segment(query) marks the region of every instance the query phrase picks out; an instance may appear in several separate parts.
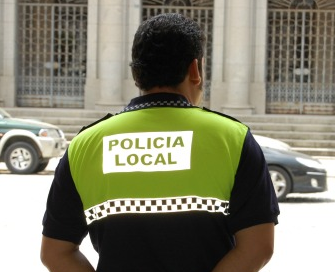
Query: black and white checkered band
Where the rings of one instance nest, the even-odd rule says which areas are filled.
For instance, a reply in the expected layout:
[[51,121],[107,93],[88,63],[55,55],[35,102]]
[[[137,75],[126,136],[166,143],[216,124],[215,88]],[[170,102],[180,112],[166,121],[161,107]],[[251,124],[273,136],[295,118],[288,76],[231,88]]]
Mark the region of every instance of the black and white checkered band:
[[137,110],[152,107],[194,107],[193,105],[186,101],[182,101],[178,100],[174,101],[173,100],[171,101],[155,101],[138,104],[133,106],[129,106],[125,107],[126,108],[119,113]]
[[86,220],[88,225],[92,223],[93,221],[102,219],[110,215],[124,214],[129,213],[167,213],[176,212],[199,211],[203,211],[221,213],[224,215],[228,215],[229,202],[214,198],[206,198],[195,196],[184,196],[186,197],[162,198],[128,199],[123,199],[109,200],[85,210]]

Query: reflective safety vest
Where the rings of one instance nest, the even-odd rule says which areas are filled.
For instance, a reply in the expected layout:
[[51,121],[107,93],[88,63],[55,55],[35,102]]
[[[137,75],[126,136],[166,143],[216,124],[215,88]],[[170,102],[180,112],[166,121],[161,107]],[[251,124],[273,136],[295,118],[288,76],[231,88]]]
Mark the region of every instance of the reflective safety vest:
[[248,129],[245,125],[216,113],[198,108],[154,107],[133,111],[125,112],[102,121],[83,131],[72,140],[68,150],[71,174],[78,192],[82,200],[88,224],[100,219],[117,214],[132,213],[156,213],[198,211],[217,212],[227,215],[230,197],[244,142]]

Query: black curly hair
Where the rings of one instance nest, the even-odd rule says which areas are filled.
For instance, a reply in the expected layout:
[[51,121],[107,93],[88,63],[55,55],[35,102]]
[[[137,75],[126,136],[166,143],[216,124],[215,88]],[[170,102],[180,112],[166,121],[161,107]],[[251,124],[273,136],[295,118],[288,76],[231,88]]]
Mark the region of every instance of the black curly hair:
[[155,16],[143,22],[139,27],[134,38],[132,50],[132,61],[130,64],[136,85],[142,90],[147,91],[154,87],[175,87],[183,81],[187,73],[188,67],[194,59],[198,60],[199,71],[202,72],[202,59],[204,54],[205,36],[203,32],[195,21],[180,14],[174,13],[168,13]]

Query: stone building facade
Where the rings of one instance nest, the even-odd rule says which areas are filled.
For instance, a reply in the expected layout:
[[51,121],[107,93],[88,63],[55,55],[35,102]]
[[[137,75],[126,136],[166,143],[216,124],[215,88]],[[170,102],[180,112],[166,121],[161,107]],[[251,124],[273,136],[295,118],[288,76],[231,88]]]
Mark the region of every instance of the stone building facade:
[[146,18],[162,12],[179,12],[191,17],[199,23],[206,33],[208,38],[206,49],[206,85],[203,105],[228,114],[263,114],[267,113],[316,114],[335,115],[335,0],[118,0],[0,0],[0,107],[43,107],[66,108],[101,109],[107,110],[114,106],[121,106],[140,93],[134,84],[129,67],[132,40],[139,23]]

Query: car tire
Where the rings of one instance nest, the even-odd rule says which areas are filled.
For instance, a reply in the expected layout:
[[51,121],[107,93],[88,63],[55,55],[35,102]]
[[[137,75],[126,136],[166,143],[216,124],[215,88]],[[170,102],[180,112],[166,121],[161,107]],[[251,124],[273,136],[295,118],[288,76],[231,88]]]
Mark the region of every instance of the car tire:
[[4,156],[5,163],[9,171],[15,174],[30,174],[36,172],[39,162],[38,154],[34,147],[30,144],[25,142],[17,142],[10,145],[6,150]]
[[268,166],[270,174],[274,187],[277,197],[278,201],[285,201],[287,196],[291,191],[292,185],[292,181],[287,171],[280,167],[276,166]]

